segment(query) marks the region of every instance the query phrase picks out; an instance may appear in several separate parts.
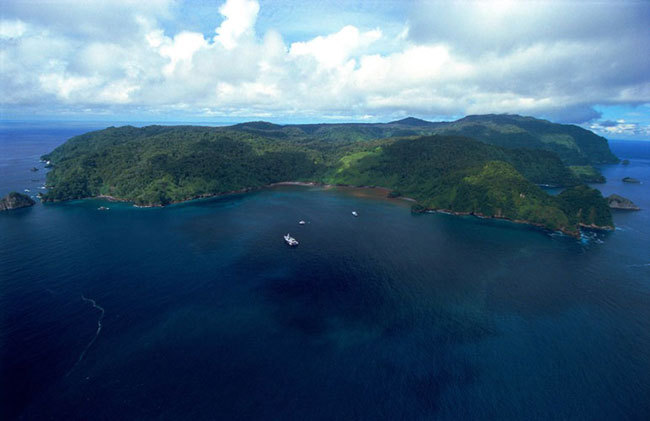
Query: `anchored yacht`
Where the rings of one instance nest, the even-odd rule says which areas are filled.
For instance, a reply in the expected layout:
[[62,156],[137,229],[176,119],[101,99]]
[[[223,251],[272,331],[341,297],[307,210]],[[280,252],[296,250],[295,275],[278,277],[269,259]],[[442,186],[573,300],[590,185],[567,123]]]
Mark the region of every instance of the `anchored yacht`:
[[356,211],[352,211],[352,215],[356,217],[358,217],[358,213]]
[[303,220],[302,220],[300,221],[299,222],[300,225],[304,225],[307,223]]
[[287,233],[284,237],[285,242],[290,246],[292,246],[293,247],[298,245],[299,243],[295,238],[291,237],[289,233]]

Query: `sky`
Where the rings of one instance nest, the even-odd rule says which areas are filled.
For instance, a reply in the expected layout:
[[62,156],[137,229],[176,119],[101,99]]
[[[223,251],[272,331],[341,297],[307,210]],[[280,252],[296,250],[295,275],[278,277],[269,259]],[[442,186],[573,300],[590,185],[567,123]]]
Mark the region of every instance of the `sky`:
[[650,139],[650,1],[430,1],[194,0],[3,0],[0,9],[0,112],[3,120],[26,119],[116,121],[166,121],[229,122],[260,120],[279,122],[366,122],[389,121],[409,116],[433,120],[452,120],[469,114],[512,113],[534,116],[561,123],[579,124],[609,138]]

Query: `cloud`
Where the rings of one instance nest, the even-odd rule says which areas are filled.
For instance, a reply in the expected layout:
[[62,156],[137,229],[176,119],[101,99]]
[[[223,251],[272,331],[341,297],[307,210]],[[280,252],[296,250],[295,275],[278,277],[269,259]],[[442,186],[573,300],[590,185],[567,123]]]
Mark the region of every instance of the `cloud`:
[[202,34],[190,32],[182,32],[178,34],[172,39],[167,38],[159,39],[157,36],[159,32],[155,32],[149,35],[150,45],[157,46],[161,56],[169,59],[169,63],[163,68],[163,74],[167,75],[171,75],[179,64],[188,66],[191,71],[191,62],[192,58],[197,51],[207,46],[207,43]]
[[[441,4],[428,2],[410,4],[409,20],[393,21],[390,14],[383,16],[387,30],[380,26],[362,27],[348,14],[335,30],[286,43],[280,28],[257,32],[261,8],[256,0],[230,0],[214,6],[222,19],[212,23],[212,34],[186,29],[176,14],[180,6],[173,0],[157,0],[153,3],[124,0],[88,2],[33,2],[6,0],[0,25],[0,92],[3,112],[12,115],[61,112],[174,113],[185,116],[271,116],[278,120],[286,118],[324,119],[345,116],[351,119],[389,119],[410,114],[426,117],[501,112],[529,114],[569,123],[595,122],[602,116],[595,106],[636,105],[650,103],[650,55],[642,53],[650,42],[650,3],[625,2],[615,5],[578,2],[458,2]],[[634,130],[599,122],[597,130]],[[274,13],[284,13],[281,4]],[[332,17],[325,19],[330,29]]]
[[644,125],[637,122],[629,122],[621,118],[620,120],[614,121],[609,120],[596,122],[589,125],[589,128],[594,131],[602,134],[605,136],[626,136],[628,137],[641,136],[645,137],[650,135],[650,125]]
[[612,40],[638,36],[644,33],[648,35],[648,22],[650,18],[650,8],[645,2],[639,1],[602,2],[575,0],[556,1],[470,0],[449,2],[440,0],[421,0],[411,9],[409,38],[417,43],[445,43],[453,46],[456,51],[465,55],[479,56],[486,52],[501,54],[510,52],[519,48],[542,43],[569,42],[581,42],[608,39]]
[[68,0],[5,0],[3,4],[3,17],[14,17],[37,26],[46,28],[51,32],[68,36],[85,36],[106,39],[122,39],[127,38],[137,31],[142,19],[146,19],[152,22],[165,18],[171,18],[175,0],[149,0],[145,2],[138,0],[96,0],[90,1]]
[[308,56],[312,57],[322,66],[326,68],[332,68],[344,65],[354,52],[358,52],[381,38],[381,31],[377,29],[361,33],[358,28],[348,25],[336,33],[325,36],[319,36],[311,40],[304,42],[296,42],[291,45],[289,52],[290,56],[294,57],[303,57]]
[[25,33],[27,29],[27,25],[23,21],[19,20],[2,20],[0,23],[0,39],[8,39],[19,38]]
[[218,10],[225,18],[221,25],[214,31],[218,34],[213,38],[227,49],[232,49],[236,47],[240,38],[245,35],[252,36],[254,33],[254,27],[259,10],[259,5],[257,1],[253,0],[227,0]]
[[615,121],[609,120],[603,120],[605,121],[601,121],[598,123],[601,127],[606,128],[611,127],[615,127],[620,123]]

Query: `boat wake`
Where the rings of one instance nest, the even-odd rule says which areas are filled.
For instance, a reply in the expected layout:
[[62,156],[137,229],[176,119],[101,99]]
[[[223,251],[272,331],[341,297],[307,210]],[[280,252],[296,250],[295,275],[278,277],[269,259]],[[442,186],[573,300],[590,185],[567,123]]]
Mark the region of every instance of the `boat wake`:
[[104,308],[100,306],[92,299],[87,298],[82,294],[81,298],[85,302],[91,303],[94,308],[100,310],[100,315],[97,322],[97,329],[94,336],[91,340],[86,346],[78,358],[74,365],[67,374],[66,376],[70,374],[83,359],[89,349],[93,344],[99,335],[101,331],[102,327],[102,322],[105,312]]

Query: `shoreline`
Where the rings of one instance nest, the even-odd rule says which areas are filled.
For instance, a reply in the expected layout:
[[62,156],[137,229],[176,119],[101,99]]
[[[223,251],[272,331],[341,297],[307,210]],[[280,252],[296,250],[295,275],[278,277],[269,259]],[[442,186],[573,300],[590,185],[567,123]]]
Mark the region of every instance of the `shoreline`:
[[[326,189],[337,188],[345,188],[363,190],[380,190],[386,192],[386,199],[401,200],[417,204],[417,200],[406,196],[388,197],[388,193],[392,192],[392,189],[380,186],[359,186],[336,184],[331,184],[309,181],[283,181],[272,183],[258,187],[251,187],[219,193],[204,194],[177,201],[174,201],[164,205],[160,204],[140,205],[131,200],[108,195],[98,195],[80,199],[80,200],[93,199],[104,199],[112,202],[133,203],[133,206],[139,208],[160,208],[172,205],[203,199],[216,198],[236,194],[241,194],[275,187],[284,186],[321,187]],[[441,213],[456,216],[473,216],[480,219],[490,219],[507,221],[512,223],[526,225],[551,232],[560,232],[566,235],[577,239],[581,239],[581,229],[595,230],[600,231],[614,231],[615,227],[607,226],[587,225],[582,223],[578,224],[578,228],[575,232],[564,228],[553,230],[542,224],[524,220],[513,219],[501,216],[491,215],[485,215],[480,213],[455,211],[447,209],[423,208],[422,210],[414,213]]]
[[555,230],[549,228],[542,224],[520,219],[512,219],[507,217],[492,215],[492,216],[479,213],[454,211],[446,209],[431,209],[427,208],[422,211],[416,213],[441,213],[456,216],[471,216],[482,219],[502,220],[517,224],[527,225],[547,231],[552,232],[558,232],[577,239],[581,239],[581,228],[590,230],[611,232],[615,230],[615,227],[611,226],[604,226],[590,225],[579,223],[577,231],[573,231],[562,228]]

